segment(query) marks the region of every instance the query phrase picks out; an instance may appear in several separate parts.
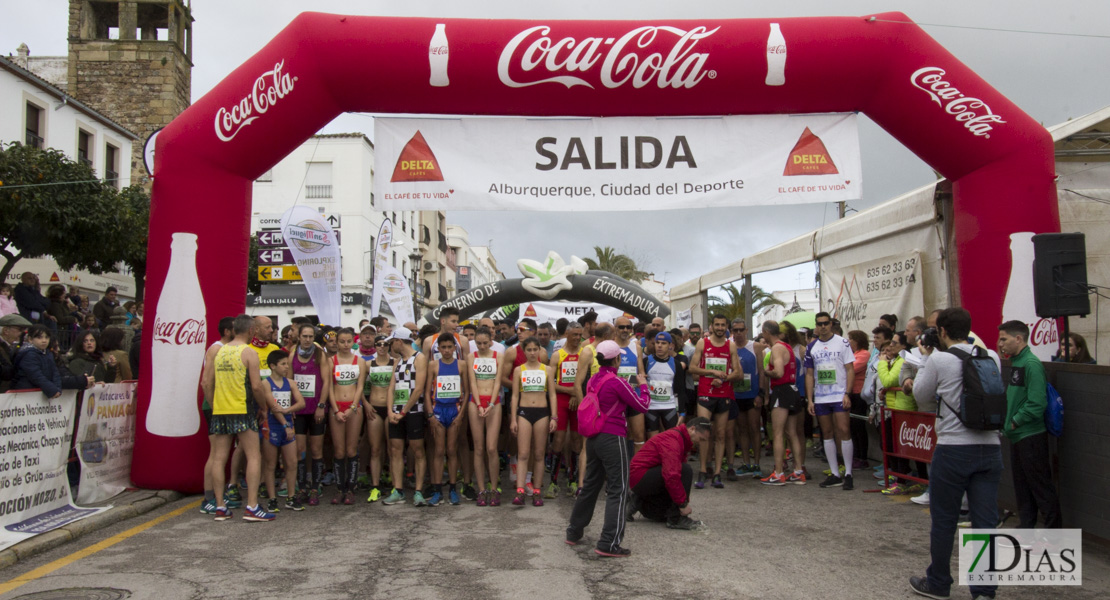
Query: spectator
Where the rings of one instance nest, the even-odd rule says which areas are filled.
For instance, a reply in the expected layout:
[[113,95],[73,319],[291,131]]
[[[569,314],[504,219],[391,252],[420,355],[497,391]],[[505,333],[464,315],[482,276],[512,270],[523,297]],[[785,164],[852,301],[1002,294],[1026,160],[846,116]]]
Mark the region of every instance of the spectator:
[[[60,396],[63,388],[83,389],[80,378],[68,386],[63,386],[62,374],[53,355],[49,351],[52,340],[50,331],[46,326],[39,324],[28,329],[27,342],[16,355],[14,361],[16,376],[12,389],[20,390],[31,389],[40,389],[47,398],[56,398]],[[91,383],[91,377],[84,380],[85,384]]]
[[84,322],[87,315],[92,315],[92,310],[87,295],[80,295],[75,305],[75,309],[72,314],[77,320],[79,324]]
[[108,369],[116,369],[116,374],[114,378],[105,379],[107,383],[116,383],[133,379],[133,376],[127,352],[123,348],[125,336],[123,330],[116,328],[109,328],[102,332],[100,338],[100,348]]
[[20,315],[33,324],[47,324],[50,329],[57,328],[51,316],[47,312],[50,303],[42,296],[38,276],[30,272],[24,272],[21,277],[21,282],[14,287],[14,295]]
[[62,332],[72,332],[76,326],[77,322],[76,318],[72,315],[73,311],[70,304],[65,295],[65,287],[61,285],[55,284],[49,287],[47,293],[47,299],[49,303],[47,310],[48,315],[52,317],[57,326],[58,330]]
[[[885,347],[877,365],[878,379],[885,391],[885,406],[891,410],[914,411],[918,408],[913,395],[903,390],[900,384],[902,371],[906,361],[901,354],[905,347],[905,332],[897,332]],[[923,491],[923,487],[918,484],[907,486],[905,479],[899,477],[896,485],[883,491],[886,494],[897,495],[906,493]],[[895,473],[909,474],[910,465],[909,458],[891,457],[889,462]],[[888,414],[882,425],[886,431],[887,451],[892,451],[894,435],[891,416]],[[923,479],[927,477],[924,465],[918,462],[918,477]]]
[[84,331],[79,333],[69,353],[68,368],[73,373],[87,376],[91,375],[96,382],[103,383],[116,378],[116,367],[109,373],[104,357],[101,353],[96,335],[90,331]]
[[896,315],[890,314],[882,314],[879,319],[879,327],[886,327],[892,330],[896,330],[897,328],[898,319]]
[[80,323],[80,329],[93,332],[95,335],[99,336],[100,330],[95,315],[89,313],[84,316]]
[[13,361],[20,347],[20,342],[26,328],[30,327],[31,323],[16,313],[0,316],[0,393],[8,391],[16,377],[16,372]]
[[70,389],[83,390],[95,382],[92,377],[84,374],[76,375],[70,370],[68,362],[68,356],[61,352],[59,342],[57,338],[52,338],[49,345],[49,353],[60,373],[62,389]]
[[97,318],[100,328],[104,328],[111,323],[111,318],[114,312],[115,308],[119,306],[117,298],[118,290],[114,287],[108,287],[103,298],[94,305],[93,309],[93,313]]
[[0,284],[0,317],[19,312],[16,302],[12,296],[13,292],[11,284],[5,283]]
[[[1069,332],[1068,337],[1068,362],[1080,364],[1096,364],[1096,361],[1090,355],[1086,341],[1084,337],[1077,333]],[[1052,362],[1065,362],[1063,342],[1061,343],[1058,353],[1052,357]]]
[[692,529],[701,524],[688,516],[691,512],[689,503],[693,472],[686,459],[694,446],[694,442],[702,443],[710,441],[711,423],[704,417],[695,417],[683,426],[675,427],[650,438],[631,461],[629,480],[633,492],[630,513],[640,512],[646,517],[655,521],[664,521],[669,528],[680,529]]
[[66,295],[67,300],[75,306],[80,306],[82,297],[77,286],[75,285],[70,285],[68,291]]
[[134,308],[134,313],[133,318],[130,324],[132,328],[137,331],[141,330],[143,322],[144,302],[140,300],[141,301],[136,301]]
[[[849,395],[851,402],[851,414],[865,416],[869,413],[867,404],[862,398],[861,393],[865,381],[867,368],[870,357],[868,338],[866,332],[859,330],[850,330],[848,334],[848,340],[855,359],[853,365],[854,374],[853,387]],[[853,418],[850,424],[851,434],[854,448],[853,469],[868,469],[867,459],[869,447],[869,438],[865,420]]]
[[123,305],[126,315],[125,325],[130,326],[132,321],[134,318],[134,308],[136,304],[134,301],[126,301]]
[[128,352],[129,362],[132,374],[137,378],[140,372],[139,368],[140,364],[142,329],[140,328],[135,331],[130,343],[130,347]]

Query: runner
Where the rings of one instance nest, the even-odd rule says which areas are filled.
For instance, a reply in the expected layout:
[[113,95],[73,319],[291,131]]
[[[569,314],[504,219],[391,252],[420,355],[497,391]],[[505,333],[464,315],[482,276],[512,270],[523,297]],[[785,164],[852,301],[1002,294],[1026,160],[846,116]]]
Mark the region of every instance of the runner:
[[[261,460],[257,432],[257,410],[251,392],[263,393],[263,383],[259,377],[259,365],[256,353],[246,352],[253,324],[250,315],[238,315],[233,322],[234,339],[222,346],[215,356],[213,368],[205,371],[204,392],[212,398],[213,415],[209,425],[209,432],[216,446],[215,465],[226,465],[233,437],[237,438],[246,458],[247,504],[243,519],[249,521],[272,521],[275,515],[264,510],[258,503],[258,489],[261,472]],[[223,468],[213,469],[213,489],[217,506],[215,520],[224,521],[233,517],[225,502]]]
[[[617,375],[632,385],[637,375],[644,375],[640,346],[632,335],[634,327],[629,318],[622,316],[614,320],[617,331],[616,341],[621,350],[621,358]],[[645,444],[645,415],[630,408],[627,412],[628,424],[628,437],[633,442],[632,451],[633,455]]]
[[[323,457],[324,438],[327,421],[326,408],[329,402],[332,378],[323,376],[328,372],[328,361],[325,351],[315,343],[315,327],[310,324],[299,325],[298,344],[292,351],[291,366],[294,380],[300,393],[305,400],[305,406],[294,416],[294,421],[298,452],[300,459],[298,463],[298,487],[300,494],[299,502],[311,506],[318,506],[325,467]],[[306,462],[306,446],[311,462]]]
[[390,466],[393,489],[389,497],[383,500],[383,504],[390,505],[404,502],[405,498],[402,488],[404,479],[404,444],[407,439],[413,454],[416,486],[413,497],[413,506],[425,506],[426,502],[420,488],[423,483],[426,465],[424,445],[424,434],[425,422],[422,399],[427,369],[427,360],[424,354],[416,352],[412,345],[412,332],[404,327],[398,327],[387,341],[391,343],[391,352],[399,358],[394,373],[395,385],[392,403],[392,412],[389,417]]
[[[728,318],[720,313],[713,316],[709,337],[698,341],[688,370],[699,378],[697,391],[698,415],[711,420],[713,424],[712,445],[715,459],[712,485],[716,488],[724,488],[721,477],[725,448],[725,433],[731,404],[734,402],[731,382],[744,377],[735,345],[728,336]],[[710,442],[699,443],[699,456],[701,468],[695,487],[704,490],[705,480],[709,478],[708,466]]]
[[370,325],[376,329],[377,335],[386,337],[388,338],[392,333],[393,327],[386,317],[380,315],[370,319]]
[[364,407],[366,411],[366,430],[370,451],[370,466],[371,488],[367,502],[377,502],[382,495],[381,488],[382,454],[387,442],[386,433],[386,426],[388,419],[388,407],[393,398],[395,385],[393,374],[397,362],[388,352],[389,344],[384,336],[375,336],[373,345],[377,351],[374,357],[367,362],[368,371]]
[[[694,355],[698,341],[701,339],[702,330],[700,324],[694,323],[689,328],[687,332],[687,338],[683,345],[682,351],[689,362]],[[687,398],[696,400],[699,378],[688,370],[686,377]],[[692,405],[687,408],[694,410],[695,406]]]
[[[476,349],[471,353],[469,362],[470,400],[467,409],[469,413],[471,433],[475,448],[474,461],[479,491],[477,501],[478,506],[500,506],[498,439],[502,414],[500,408],[500,365],[498,352],[491,350],[492,333],[489,327],[480,326],[475,336]],[[487,476],[489,484],[486,488]]]
[[644,358],[643,370],[649,385],[650,404],[646,417],[647,435],[648,439],[685,422],[688,403],[685,387],[686,373],[688,362],[684,356],[673,354],[674,342],[670,333],[661,331],[656,333],[653,342],[653,352]]
[[554,374],[557,405],[556,418],[556,430],[553,437],[552,450],[551,482],[544,497],[551,500],[558,496],[558,481],[560,465],[567,469],[568,495],[573,495],[577,489],[577,484],[570,482],[572,448],[578,448],[577,431],[577,403],[573,400],[581,340],[582,326],[576,322],[567,322],[565,331],[564,346],[556,351],[550,361],[551,372]]
[[363,421],[363,417],[360,409],[362,392],[367,374],[367,365],[360,357],[351,352],[355,334],[351,328],[343,328],[337,331],[336,340],[338,352],[331,360],[333,383],[334,387],[330,399],[329,423],[331,430],[338,492],[331,504],[354,504],[354,489],[358,471],[358,444]]
[[[850,414],[851,400],[848,393],[854,382],[854,355],[847,340],[831,332],[832,318],[828,312],[818,312],[815,318],[816,338],[808,347],[805,357],[806,375],[806,392],[809,415],[818,417],[822,435],[825,454],[830,466],[830,475],[819,486],[823,488],[842,486],[844,490],[853,490],[852,459],[854,451],[850,433]],[[839,439],[845,461],[845,477],[840,478],[834,427],[836,439]]]
[[[212,472],[215,467],[215,449],[214,436],[209,434],[210,452],[204,468],[203,484],[204,488],[204,498],[200,510],[202,514],[215,515],[217,507],[213,485],[213,477]],[[208,379],[208,371],[214,368],[214,359],[220,348],[234,338],[233,329],[234,317],[223,317],[217,325],[222,338],[213,343],[207,350],[205,356],[202,377],[202,382]],[[206,427],[212,420],[212,396],[206,392],[203,397],[202,408]],[[238,508],[242,504],[227,498],[227,504],[229,508]],[[222,463],[219,470],[223,471]]]
[[457,358],[466,359],[469,348],[469,343],[462,345],[462,338],[458,335],[460,310],[452,306],[447,306],[440,311],[438,335],[430,335],[423,340],[422,352],[429,357],[429,361],[435,361],[441,358],[438,348],[438,343],[441,336],[439,334],[448,333],[454,338],[457,352]]
[[795,470],[788,476],[783,473],[785,448],[784,436],[791,437],[794,456],[803,456],[801,448],[803,442],[797,434],[797,419],[801,417],[805,405],[795,386],[797,368],[791,347],[781,340],[781,329],[776,321],[765,321],[762,328],[764,338],[770,347],[770,363],[764,370],[769,382],[769,406],[771,410],[773,434],[774,470],[769,476],[760,480],[766,485],[805,484],[804,465],[799,464]]
[[[513,384],[513,376],[514,370],[522,366],[527,360],[523,347],[523,342],[534,336],[537,328],[534,320],[530,318],[523,318],[519,323],[516,330],[518,344],[507,349],[502,360],[503,364],[501,368],[502,378],[502,383],[509,391],[509,395],[504,403],[503,426],[506,430],[501,433],[507,442],[506,449],[510,457],[510,477],[513,481],[517,478],[518,460],[517,454],[518,448],[513,446],[517,443],[516,435],[508,435],[511,431],[511,426],[516,420],[516,412],[512,410],[511,392]],[[530,497],[536,489],[532,481],[533,473],[524,465],[526,472],[525,487],[527,493]],[[549,362],[546,351],[541,347],[537,360],[545,365]],[[540,473],[542,481],[542,470]]]
[[[512,413],[517,417],[510,426],[511,433],[518,438],[518,453],[517,493],[513,500],[514,505],[523,506],[526,493],[525,486],[525,469],[533,467],[529,474],[536,473],[536,487],[541,487],[544,470],[543,460],[546,448],[548,434],[555,431],[557,422],[557,402],[553,378],[541,358],[545,352],[536,338],[529,337],[519,346],[527,360],[521,366],[514,368],[513,375]],[[533,506],[543,506],[542,494],[532,493]]]
[[464,380],[461,375],[460,362],[455,356],[455,350],[460,347],[454,333],[446,332],[440,334],[435,344],[440,357],[429,365],[426,385],[425,400],[434,441],[434,452],[430,472],[433,492],[428,501],[429,506],[438,506],[443,497],[442,488],[444,453],[446,449],[449,487],[448,498],[452,505],[460,505],[460,497],[457,489],[458,457],[458,438],[464,419],[460,418],[459,399],[466,397],[470,378]]
[[[270,369],[266,360],[270,352],[280,348],[269,341],[273,336],[273,322],[269,317],[263,316],[253,317],[252,324],[250,347],[257,355],[260,367],[260,381],[269,377]],[[244,457],[242,448],[237,444],[231,460],[230,480],[227,493],[230,499],[236,502],[242,501],[238,488],[238,478],[243,469]],[[259,411],[259,417],[263,419],[266,412],[264,403],[260,402],[262,396],[254,396],[254,404]],[[265,498],[272,495],[276,497],[276,491],[262,488],[261,496]],[[252,389],[250,393],[255,394],[261,393]],[[263,394],[267,386],[263,385],[261,389]]]
[[[277,489],[275,483],[275,471],[280,451],[284,469],[287,489],[291,492],[285,504],[285,508],[296,511],[303,511],[304,507],[295,494],[298,459],[297,458],[294,419],[293,414],[304,408],[305,400],[287,377],[291,374],[290,358],[288,353],[280,349],[268,353],[267,363],[271,373],[267,380],[270,393],[265,396],[268,409],[267,429],[259,433],[265,441],[262,446],[263,454],[263,473],[267,489]],[[280,510],[276,495],[268,501],[268,512],[275,513]]]
[[741,459],[733,474],[738,477],[756,476],[762,478],[758,454],[761,438],[760,432],[762,399],[760,395],[759,365],[766,349],[764,345],[748,339],[746,321],[742,318],[737,318],[732,321],[731,330],[743,372],[743,377],[733,382],[734,397],[738,416],[735,422],[740,446],[734,457]]

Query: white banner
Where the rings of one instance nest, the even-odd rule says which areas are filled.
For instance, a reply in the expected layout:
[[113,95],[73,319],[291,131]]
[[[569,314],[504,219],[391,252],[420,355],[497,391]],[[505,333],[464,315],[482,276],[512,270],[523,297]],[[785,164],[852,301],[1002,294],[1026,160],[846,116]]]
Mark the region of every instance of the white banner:
[[676,325],[680,328],[688,328],[692,323],[692,308],[676,312]]
[[374,277],[371,307],[371,313],[374,317],[380,314],[381,301],[384,298],[399,323],[416,322],[413,305],[413,297],[406,279],[389,261],[390,251],[393,238],[393,226],[390,219],[384,219],[375,244],[374,269]]
[[283,214],[281,222],[281,231],[286,244],[290,250],[321,323],[336,326],[341,325],[340,252],[337,236],[327,221],[327,217],[305,206],[294,206]]
[[921,264],[919,251],[914,250],[905,253],[839,268],[830,265],[828,260],[822,260],[820,265],[821,285],[821,310],[827,311],[835,318],[840,320],[844,332],[857,329],[867,332],[869,336],[882,314],[895,314],[902,325],[913,316],[924,316],[923,291],[921,280]]
[[64,391],[59,398],[47,399],[41,391],[32,391],[0,394],[0,532],[0,549],[6,548],[35,535],[49,531],[110,508],[79,508],[71,503],[70,488],[67,476],[67,463],[70,451],[76,392],[71,390]]
[[634,324],[639,320],[619,309],[596,303],[577,302],[541,301],[522,303],[520,307],[518,321],[526,317],[533,319],[539,325],[546,322],[555,325],[560,318],[564,318],[574,321],[592,310],[598,314],[597,322],[613,323],[618,317],[625,316]]
[[85,390],[76,433],[76,447],[81,466],[81,475],[77,499],[81,503],[96,503],[115,496],[130,486],[130,474],[135,431],[135,391],[137,383],[133,381],[116,384],[99,384]]
[[856,200],[862,197],[862,176],[856,115],[850,114],[729,116],[697,118],[469,118],[455,119],[375,118],[375,194],[383,210],[444,210],[610,211],[684,209],[704,207],[772,205]]

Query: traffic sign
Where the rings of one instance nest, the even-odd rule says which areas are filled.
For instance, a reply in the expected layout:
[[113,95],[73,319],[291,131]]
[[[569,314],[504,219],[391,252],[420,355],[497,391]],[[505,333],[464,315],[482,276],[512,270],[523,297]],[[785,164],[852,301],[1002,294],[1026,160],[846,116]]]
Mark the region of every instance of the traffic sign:
[[258,277],[259,281],[302,281],[301,275],[297,266],[262,266],[258,267]]
[[[280,230],[280,223],[283,215],[280,213],[262,213],[253,216],[258,227],[261,231],[274,230]],[[341,215],[332,215],[324,214],[323,217],[333,229],[339,229],[341,225]]]
[[281,233],[277,231],[261,231],[257,233],[258,245],[262,247],[278,247],[285,246],[285,242]]
[[294,264],[295,262],[292,252],[286,248],[271,248],[267,249],[258,249],[258,265],[277,265]]

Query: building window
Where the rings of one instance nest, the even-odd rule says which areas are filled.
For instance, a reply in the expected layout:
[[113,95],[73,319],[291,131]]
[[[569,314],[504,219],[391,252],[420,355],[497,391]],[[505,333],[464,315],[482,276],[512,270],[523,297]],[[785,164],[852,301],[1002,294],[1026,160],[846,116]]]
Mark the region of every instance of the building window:
[[105,157],[104,178],[105,182],[118,190],[120,186],[119,175],[119,148],[107,143],[105,151]]
[[27,103],[26,108],[26,145],[38,148],[43,148],[44,146],[42,119],[44,115],[44,111],[39,107],[31,103]]
[[397,266],[397,252],[393,250],[392,255],[392,266],[396,268]]
[[407,221],[402,220],[401,224],[403,233],[404,232],[407,231]]
[[370,205],[372,208],[375,204],[375,198],[373,193],[371,193],[370,196]]
[[79,128],[78,133],[77,155],[79,162],[91,168],[93,167],[91,156],[92,134]]
[[332,162],[311,162],[307,164],[307,171],[305,183],[305,199],[315,199],[332,198]]

